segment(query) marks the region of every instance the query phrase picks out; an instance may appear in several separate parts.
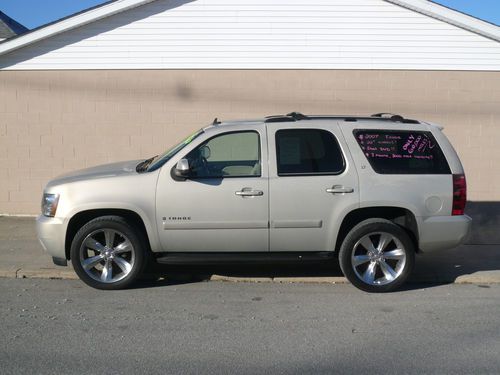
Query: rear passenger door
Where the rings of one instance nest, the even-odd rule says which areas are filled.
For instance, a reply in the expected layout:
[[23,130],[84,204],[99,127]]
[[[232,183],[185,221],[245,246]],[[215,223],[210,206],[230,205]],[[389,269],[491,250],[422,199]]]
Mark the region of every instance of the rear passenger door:
[[306,128],[296,128],[287,123],[267,123],[270,154],[270,178],[269,182],[270,198],[270,251],[334,251],[337,231],[345,214],[359,206],[358,177],[352,160],[348,152],[347,146],[336,122],[310,121]]

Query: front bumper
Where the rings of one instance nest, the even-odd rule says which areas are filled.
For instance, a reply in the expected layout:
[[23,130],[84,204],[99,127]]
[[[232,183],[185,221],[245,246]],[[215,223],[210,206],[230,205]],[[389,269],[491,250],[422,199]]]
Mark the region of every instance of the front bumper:
[[419,231],[420,235],[419,242],[419,248],[424,252],[430,252],[448,249],[456,247],[463,243],[467,238],[471,230],[472,220],[468,215],[461,215],[459,216],[435,216],[421,219],[419,223]]
[[36,226],[37,236],[44,250],[50,254],[54,258],[66,259],[65,248],[65,229],[63,219],[39,215],[36,221]]

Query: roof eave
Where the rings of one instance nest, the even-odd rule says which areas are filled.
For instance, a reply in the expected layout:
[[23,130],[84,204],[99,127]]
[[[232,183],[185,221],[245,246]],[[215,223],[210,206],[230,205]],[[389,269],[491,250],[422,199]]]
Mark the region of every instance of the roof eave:
[[93,8],[88,11],[64,19],[56,23],[50,24],[35,31],[21,35],[11,40],[7,40],[0,44],[0,55],[5,54],[17,49],[37,42],[53,36],[99,20],[124,11],[134,8],[155,0],[119,0],[104,5],[100,7]]
[[428,16],[469,31],[498,42],[500,42],[500,27],[477,18],[446,7],[428,0],[383,0],[385,1],[411,10]]

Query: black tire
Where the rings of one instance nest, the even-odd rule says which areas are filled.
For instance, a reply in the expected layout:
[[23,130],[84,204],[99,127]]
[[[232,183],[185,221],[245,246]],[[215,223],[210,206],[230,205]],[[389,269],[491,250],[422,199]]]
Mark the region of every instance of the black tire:
[[[369,292],[390,292],[396,290],[407,280],[413,269],[415,261],[415,245],[404,229],[388,220],[378,218],[365,220],[353,227],[344,239],[339,252],[339,260],[342,271],[348,280],[359,289]],[[372,247],[367,249],[371,243]]]
[[[115,290],[127,288],[136,280],[143,270],[146,258],[146,242],[141,233],[119,216],[103,216],[94,219],[83,226],[74,237],[71,247],[71,260],[74,270],[82,281],[93,288],[107,290]],[[84,270],[84,262],[88,262],[88,270]],[[87,245],[92,243],[92,248]],[[86,246],[82,243],[86,241]],[[102,256],[102,260],[97,259]],[[110,246],[106,245],[112,242]]]

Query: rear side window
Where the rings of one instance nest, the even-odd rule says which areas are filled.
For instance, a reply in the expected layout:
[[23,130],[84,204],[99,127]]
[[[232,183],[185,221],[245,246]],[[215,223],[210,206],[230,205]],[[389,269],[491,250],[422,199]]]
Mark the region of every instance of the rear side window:
[[450,174],[451,172],[445,157],[435,139],[430,132],[420,131],[365,130],[355,130],[354,135],[357,141],[375,172],[382,174]]
[[328,131],[319,129],[285,129],[276,131],[276,136],[277,166],[279,176],[339,174],[344,170],[344,159],[337,140],[333,134]]

